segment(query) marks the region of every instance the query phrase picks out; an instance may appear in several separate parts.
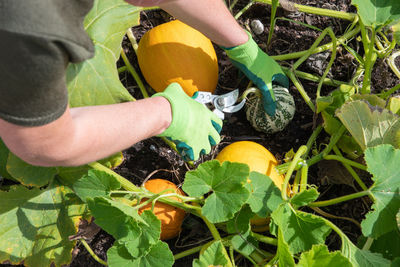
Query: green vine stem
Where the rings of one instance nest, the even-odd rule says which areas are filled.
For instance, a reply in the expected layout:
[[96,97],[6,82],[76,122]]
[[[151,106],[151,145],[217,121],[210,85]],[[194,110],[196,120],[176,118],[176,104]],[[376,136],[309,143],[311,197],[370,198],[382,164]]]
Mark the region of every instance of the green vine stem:
[[[322,81],[325,85],[338,87],[339,86],[343,84],[349,84],[346,82],[340,81],[328,78],[323,79],[319,76],[308,73],[302,71],[296,70],[294,70],[294,74],[299,78],[305,79],[310,81],[317,82]],[[282,70],[287,74],[290,70],[291,69],[287,67],[281,66]]]
[[285,175],[284,181],[282,185],[281,191],[282,199],[286,201],[287,199],[288,201],[287,192],[287,187],[292,174],[295,168],[299,161],[303,161],[301,157],[307,150],[307,147],[304,145],[302,145],[297,151],[292,161],[289,166],[287,173]]
[[365,70],[363,82],[361,92],[363,94],[369,94],[371,91],[371,75],[373,66],[377,56],[376,52],[374,50],[374,42],[376,34],[375,28],[371,26],[371,36],[370,41],[368,45],[368,49],[366,53],[366,57],[364,67],[365,65]]
[[395,59],[399,56],[400,56],[400,51],[397,51],[395,52],[389,57],[387,61],[388,61],[388,63],[392,70],[399,79],[400,79],[400,72],[395,63]]
[[[306,163],[309,167],[324,159],[324,156],[328,155],[331,150],[332,150],[334,145],[335,145],[346,130],[346,128],[342,125],[339,129],[338,131],[337,131],[331,136],[330,141],[325,149],[317,155],[314,156],[306,161]],[[291,162],[286,162],[288,163],[281,164],[275,167],[278,173],[283,174],[287,171]],[[301,164],[297,164],[295,167],[295,170],[299,170],[304,164],[302,161]]]
[[98,257],[93,251],[86,241],[82,238],[81,237],[80,241],[84,246],[88,252],[92,257],[95,260],[99,263],[105,266],[108,266],[107,262],[106,262]]
[[[118,174],[112,170],[101,164],[97,162],[93,162],[88,164],[91,168],[98,170],[103,171],[111,175],[119,181],[121,185],[121,187],[128,191],[137,192],[143,192],[142,189],[136,186],[131,182],[122,176]],[[176,207],[180,208],[188,212],[190,212],[196,215],[200,209],[200,208],[195,205],[190,205],[186,203],[183,203],[179,201],[167,198],[160,198],[159,201],[170,205]]]
[[[201,218],[205,223],[210,231],[215,241],[220,241],[222,242],[223,240],[220,235],[216,226],[209,221],[206,217],[202,215],[201,210],[199,211],[197,210],[193,213],[195,214]],[[225,246],[223,246],[223,253],[228,260],[229,258],[229,256],[227,251],[226,250]],[[228,267],[233,267],[233,266],[229,259],[227,266]]]
[[373,238],[369,237],[368,237],[362,249],[363,250],[369,250],[372,245],[372,244],[374,240]]
[[128,70],[126,66],[121,66],[123,67],[119,67],[117,71],[118,71],[119,74],[124,72]]
[[367,189],[366,191],[362,191],[336,198],[328,200],[320,201],[313,202],[308,204],[308,206],[313,207],[321,207],[328,206],[336,204],[347,201],[365,196],[370,195],[370,193]]
[[269,32],[267,42],[267,47],[269,46],[274,32],[275,22],[276,24],[276,18],[275,20],[277,8],[279,4],[279,1],[277,0],[272,0],[271,6],[271,10],[270,23]]
[[148,98],[149,96],[144,85],[136,71],[129,61],[123,49],[121,47],[121,56],[123,60],[129,71],[135,80],[141,91],[144,98]]
[[306,144],[307,148],[307,150],[305,154],[303,155],[303,159],[305,159],[307,158],[310,151],[311,151],[312,147],[316,140],[323,128],[322,125],[318,125],[313,131],[313,132],[309,138]]
[[[352,21],[356,18],[357,14],[340,11],[330,10],[322,8],[313,7],[304,5],[297,4],[293,4],[293,5],[298,11],[313,14],[324,16],[325,16],[342,19]],[[273,0],[255,0],[255,2],[259,2],[264,3],[271,5]]]
[[[305,51],[302,51],[291,53],[280,55],[270,56],[274,59],[278,61],[281,61],[293,59],[302,57],[304,54],[308,52],[308,50],[303,50]],[[341,36],[341,37],[337,38],[337,43],[342,44],[348,40],[352,38],[360,32],[361,28],[362,27],[358,26],[357,27]],[[333,43],[331,42],[324,45],[320,46],[316,48],[312,51],[312,54],[323,52],[327,50],[332,49]]]
[[314,113],[316,111],[315,107],[307,93],[304,89],[302,85],[295,75],[293,71],[288,71],[287,74],[295,86],[296,87],[306,103],[310,108]]
[[254,1],[250,1],[246,6],[237,13],[234,17],[236,20],[245,12],[253,5]]
[[390,96],[395,92],[400,89],[400,83],[398,84],[392,88],[387,91],[382,93],[380,96],[381,97],[384,99],[386,99]]
[[131,28],[129,28],[127,32],[128,39],[129,39],[133,49],[136,55],[137,55],[138,45],[137,41],[133,33]]
[[[348,171],[356,181],[363,190],[367,190],[368,189],[364,182],[361,179],[358,175],[353,169],[350,165],[344,162],[342,162],[343,165]],[[336,155],[343,157],[342,153],[340,151],[337,147],[336,144],[333,148],[333,152],[334,151]]]
[[317,207],[309,207],[313,210],[323,216],[329,218],[336,219],[340,219],[349,221],[355,224],[361,231],[362,229],[361,224],[359,222],[352,218],[339,216],[333,215],[324,211]]
[[364,165],[357,162],[355,162],[344,157],[336,155],[325,155],[323,158],[323,159],[328,160],[336,160],[349,165],[365,171],[367,170],[367,167]]
[[300,192],[301,192],[307,189],[308,179],[308,168],[309,168],[307,164],[306,163],[302,166],[301,170],[301,174],[300,187]]
[[292,193],[293,195],[298,193],[299,191],[300,177],[301,173],[298,171],[297,171],[293,182],[292,185]]
[[276,238],[268,237],[254,232],[253,231],[252,236],[255,238],[259,241],[266,244],[276,246],[278,245],[278,240]]
[[[176,254],[174,256],[174,260],[177,260],[193,254],[198,252],[202,249],[203,245],[199,246],[197,246],[195,247],[184,251]],[[212,242],[214,242],[213,240]]]

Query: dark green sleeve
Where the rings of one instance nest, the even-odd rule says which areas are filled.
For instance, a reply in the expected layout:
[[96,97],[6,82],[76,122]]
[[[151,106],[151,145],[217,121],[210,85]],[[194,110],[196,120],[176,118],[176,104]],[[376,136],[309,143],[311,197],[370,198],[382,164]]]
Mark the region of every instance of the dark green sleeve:
[[11,33],[0,30],[0,107],[0,117],[3,119],[15,124],[27,126],[36,126],[46,124],[56,119],[61,116],[67,107],[68,99],[65,78],[65,71],[68,60],[66,55],[56,42],[50,42],[44,38]]
[[37,126],[49,123],[60,117],[66,109],[68,104],[68,95],[65,74],[67,65],[71,62],[80,62],[91,57],[94,51],[93,44],[83,28],[84,17],[92,6],[94,0],[37,0],[33,1],[19,0],[0,0],[0,118],[15,124],[26,126]]

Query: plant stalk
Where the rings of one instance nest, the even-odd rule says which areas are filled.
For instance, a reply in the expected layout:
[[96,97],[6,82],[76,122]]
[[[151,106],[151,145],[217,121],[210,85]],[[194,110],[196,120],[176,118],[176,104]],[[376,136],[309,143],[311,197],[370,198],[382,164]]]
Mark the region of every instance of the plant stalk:
[[84,246],[88,252],[92,257],[95,260],[99,263],[105,266],[108,266],[107,262],[104,261],[96,255],[86,241],[82,238],[81,237],[80,241]]
[[285,178],[283,183],[282,186],[281,191],[282,199],[286,201],[287,199],[288,201],[287,192],[287,187],[292,174],[296,166],[299,161],[302,161],[301,156],[307,151],[307,147],[304,145],[302,145],[297,151],[290,165],[289,166],[287,173],[285,174]]
[[321,207],[328,206],[336,204],[358,198],[371,194],[370,193],[367,189],[367,191],[362,191],[351,194],[336,198],[328,200],[320,201],[313,202],[308,204],[308,206],[313,207]]
[[148,98],[149,96],[143,83],[136,71],[129,61],[125,53],[121,47],[121,56],[128,70],[131,74],[135,80],[141,91],[144,98]]
[[349,165],[365,171],[367,170],[367,167],[364,165],[353,161],[348,159],[341,156],[335,155],[327,155],[323,157],[326,160],[336,160]]
[[254,237],[259,241],[263,243],[275,246],[279,245],[278,244],[278,242],[276,238],[269,237],[256,233],[253,232],[252,235]]

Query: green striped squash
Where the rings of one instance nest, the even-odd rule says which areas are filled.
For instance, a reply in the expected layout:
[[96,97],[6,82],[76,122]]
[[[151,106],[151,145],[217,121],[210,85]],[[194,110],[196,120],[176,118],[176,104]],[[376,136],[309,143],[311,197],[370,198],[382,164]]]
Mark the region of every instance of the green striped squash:
[[256,95],[251,95],[246,102],[246,115],[247,119],[250,123],[257,131],[264,132],[270,134],[278,132],[283,130],[289,123],[293,119],[295,111],[295,105],[294,100],[292,96],[286,88],[277,86],[274,86],[273,88],[276,100],[276,112],[274,116],[269,116],[264,110],[261,98]]

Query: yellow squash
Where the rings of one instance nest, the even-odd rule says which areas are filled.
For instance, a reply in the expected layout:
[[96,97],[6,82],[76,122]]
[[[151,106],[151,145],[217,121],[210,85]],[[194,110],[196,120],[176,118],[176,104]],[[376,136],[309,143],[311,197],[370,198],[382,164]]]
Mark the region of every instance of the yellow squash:
[[[181,226],[185,216],[185,211],[181,209],[172,206],[161,202],[156,202],[154,207],[153,212],[161,222],[161,233],[160,240],[167,240],[175,237],[179,234],[181,230]],[[171,193],[175,192],[181,195],[184,195],[184,192],[173,183],[167,180],[161,179],[151,179],[144,184],[145,188],[151,192],[155,193],[159,193],[167,189],[173,189],[170,191],[166,191],[165,194]],[[139,215],[145,210],[151,210],[152,204],[150,203],[139,209]],[[170,198],[178,201],[179,199],[175,197],[170,197]]]
[[270,177],[276,186],[281,190],[284,177],[277,172],[274,167],[278,164],[278,162],[272,153],[263,146],[257,143],[250,141],[239,141],[231,144],[227,146],[217,155],[216,159],[221,162],[228,161],[242,163],[249,165],[250,171],[256,171],[266,175]]
[[160,25],[153,28],[144,34],[139,43],[137,53],[138,61],[141,71],[147,82],[155,91],[160,92],[173,82],[179,83],[190,97],[197,91],[203,91],[214,92],[218,79],[218,65],[216,53],[212,44],[208,38],[198,31],[178,20],[174,20]]

